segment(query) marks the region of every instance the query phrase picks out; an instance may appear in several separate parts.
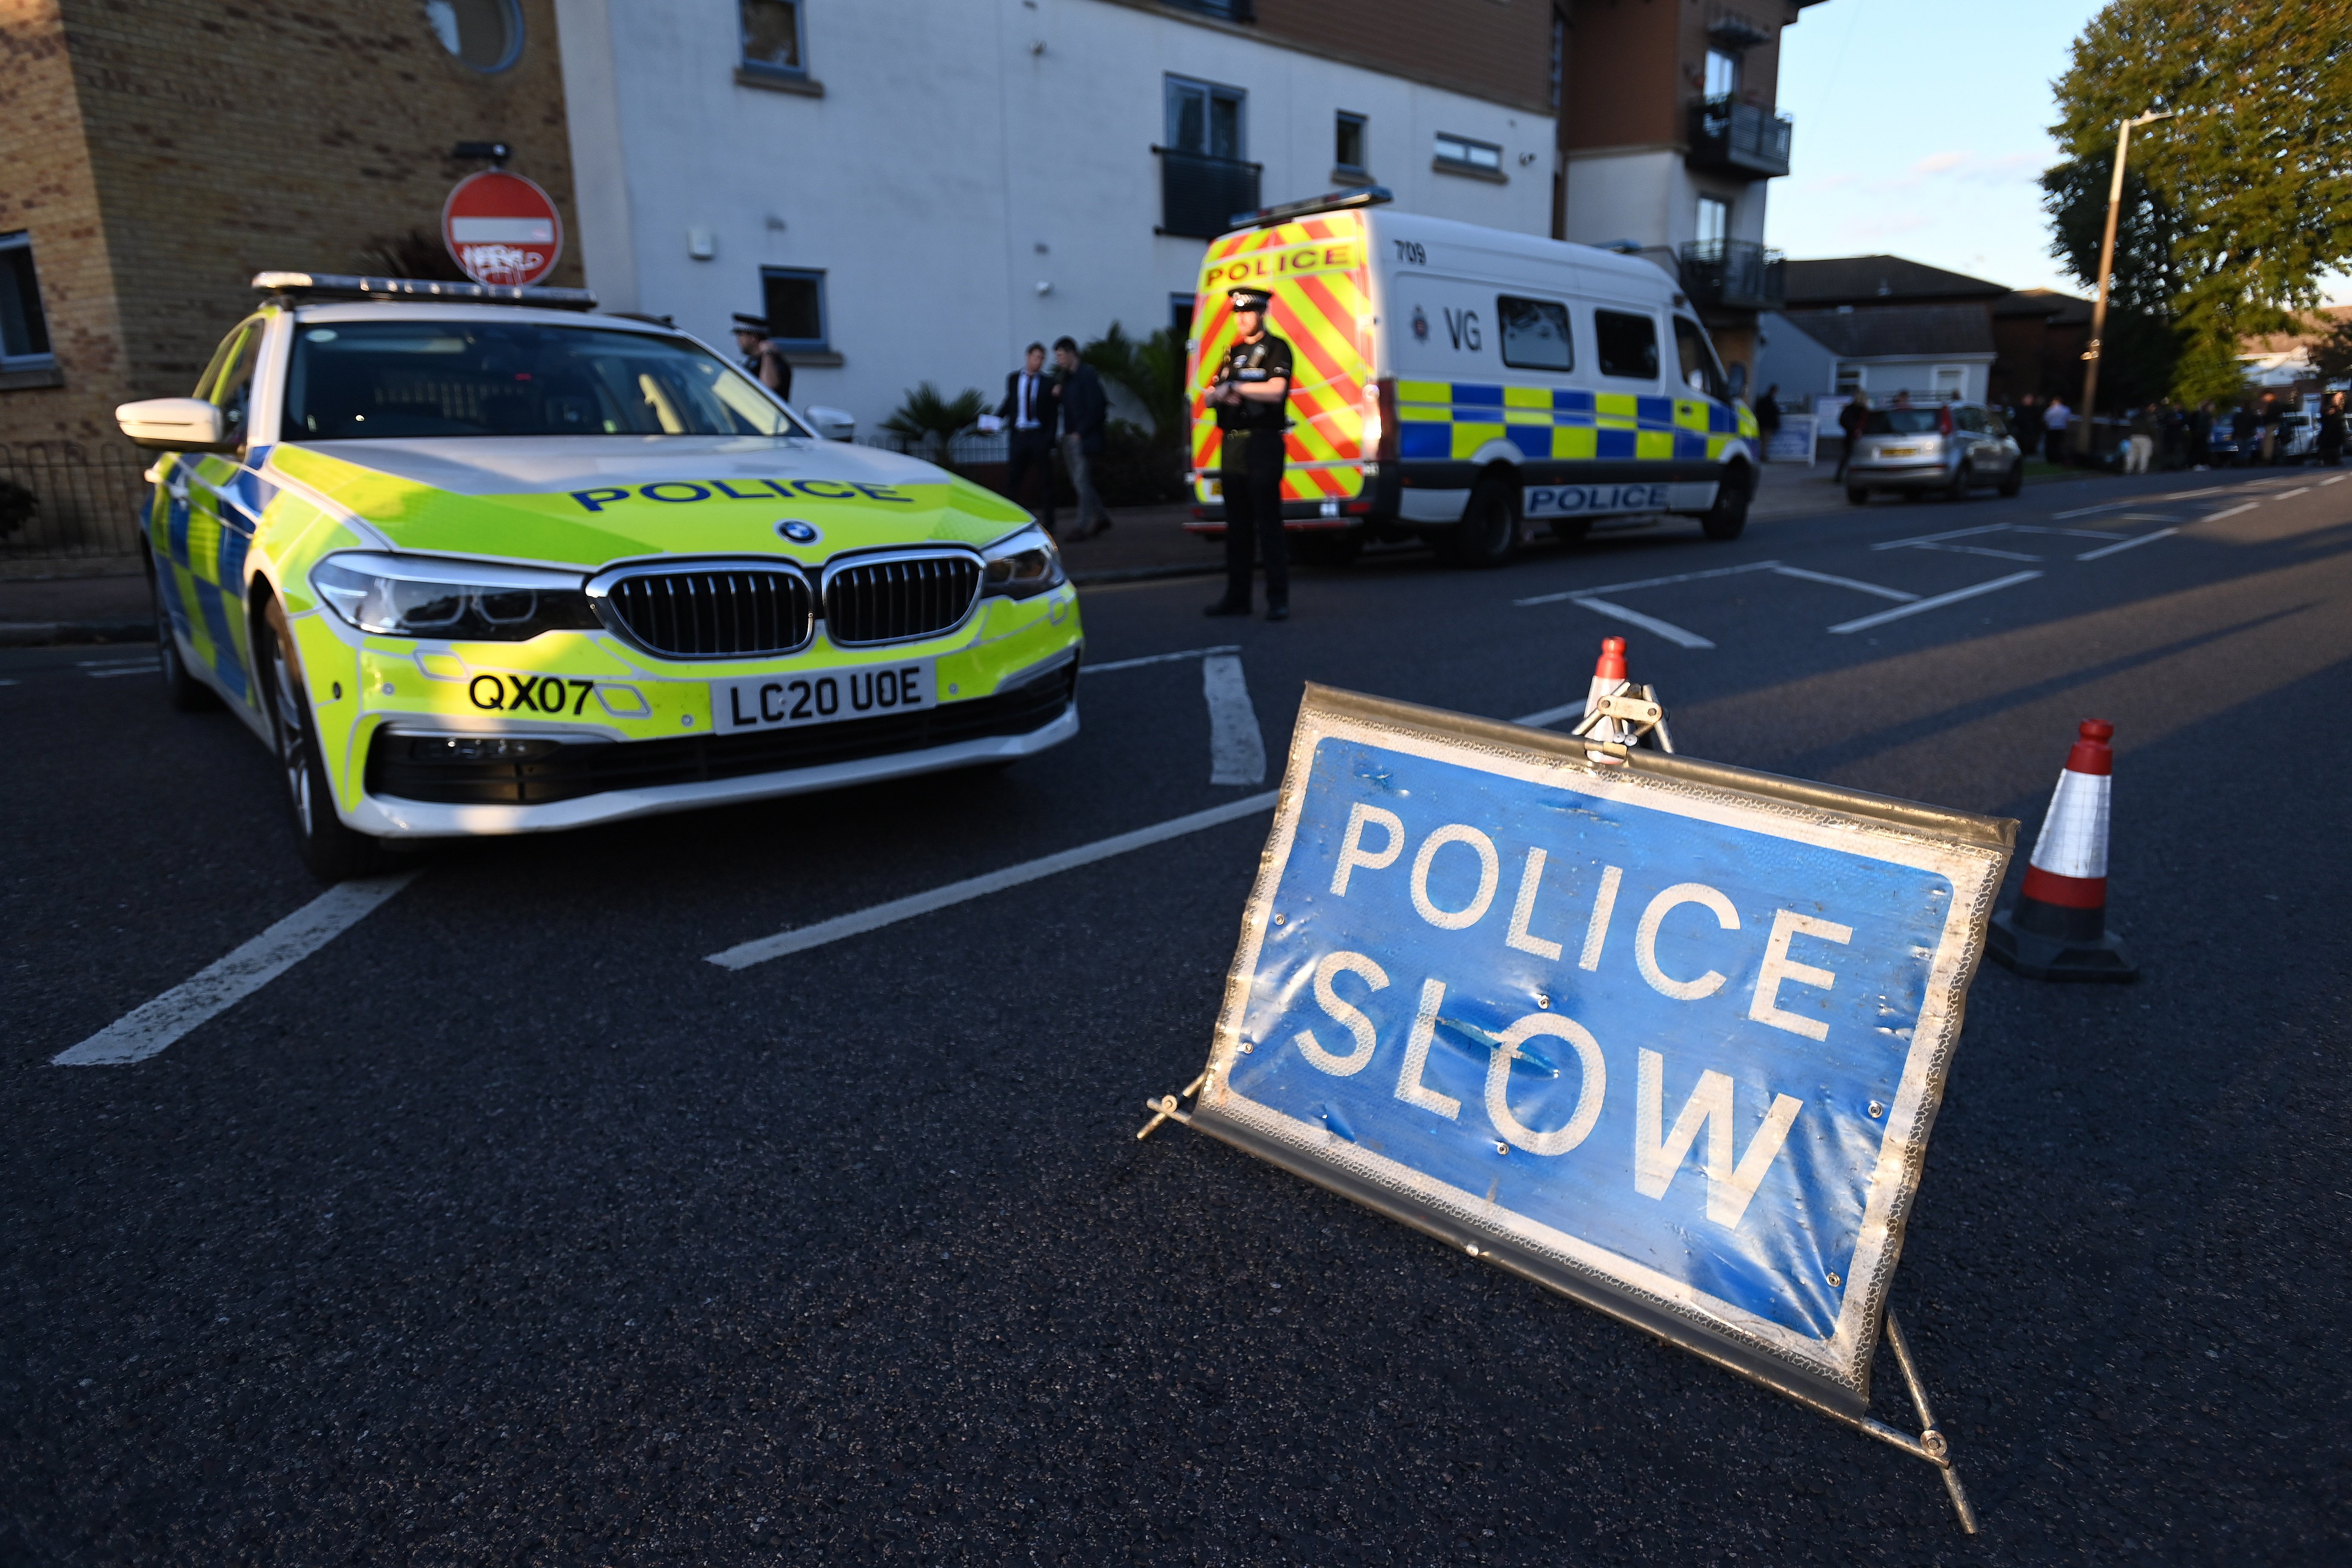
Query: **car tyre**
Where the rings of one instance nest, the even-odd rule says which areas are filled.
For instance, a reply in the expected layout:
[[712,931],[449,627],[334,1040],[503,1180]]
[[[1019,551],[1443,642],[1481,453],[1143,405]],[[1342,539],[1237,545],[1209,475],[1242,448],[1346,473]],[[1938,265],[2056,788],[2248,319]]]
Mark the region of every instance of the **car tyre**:
[[1968,500],[1975,484],[1972,463],[1965,459],[1956,470],[1947,491],[1947,500],[1953,501],[1964,501]]
[[1450,534],[1450,553],[1457,564],[1476,568],[1496,568],[1507,563],[1515,552],[1520,531],[1517,487],[1507,471],[1498,468],[1489,470],[1475,485],[1463,517]]
[[2013,498],[2021,492],[2023,480],[2023,458],[2020,458],[2012,463],[1998,487],[1998,494],[2003,498]]
[[265,609],[261,691],[287,789],[299,852],[306,868],[319,879],[333,882],[383,869],[388,858],[382,841],[348,827],[336,813],[330,784],[319,751],[311,711],[301,679],[299,661],[282,607],[272,598]]
[[1848,485],[1845,493],[1849,505],[1863,506],[1869,502],[1871,492],[1865,488]]
[[170,708],[180,712],[206,711],[222,706],[217,694],[197,679],[187,664],[177,643],[173,623],[163,604],[158,569],[151,558],[148,574],[152,607],[157,641],[158,668]]
[[1738,539],[1745,528],[1754,488],[1748,470],[1743,465],[1735,465],[1727,470],[1724,479],[1719,485],[1715,503],[1700,519],[1703,534],[1710,541],[1727,542]]

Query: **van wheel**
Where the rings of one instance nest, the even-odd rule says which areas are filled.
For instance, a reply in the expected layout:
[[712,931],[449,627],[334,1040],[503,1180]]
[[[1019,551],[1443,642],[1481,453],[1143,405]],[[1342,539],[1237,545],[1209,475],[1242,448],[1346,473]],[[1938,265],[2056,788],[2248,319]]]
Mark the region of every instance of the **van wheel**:
[[1483,568],[1498,567],[1507,563],[1514,553],[1519,532],[1517,489],[1507,473],[1496,468],[1484,476],[1474,489],[1463,518],[1450,535],[1450,552],[1457,564]]
[[169,706],[178,712],[198,712],[220,707],[219,697],[194,676],[184,658],[177,643],[173,621],[163,603],[158,568],[150,557],[148,576],[157,642],[157,663]]
[[333,882],[379,870],[386,864],[386,853],[380,840],[351,829],[339,818],[320,753],[311,712],[300,678],[299,659],[282,608],[273,598],[265,609],[266,650],[262,662],[263,694],[286,785],[299,855],[306,868],[320,880]]
[[1710,541],[1727,542],[1738,538],[1745,529],[1754,485],[1748,471],[1744,466],[1734,466],[1726,472],[1714,504],[1700,519],[1703,534]]

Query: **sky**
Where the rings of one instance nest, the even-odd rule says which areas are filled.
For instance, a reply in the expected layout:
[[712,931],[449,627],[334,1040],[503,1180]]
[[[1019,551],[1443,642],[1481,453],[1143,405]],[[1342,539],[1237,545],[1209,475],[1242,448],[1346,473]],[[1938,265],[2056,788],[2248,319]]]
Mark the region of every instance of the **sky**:
[[2040,203],[2039,175],[2059,156],[2046,129],[2057,118],[2051,85],[2071,64],[2070,44],[2102,6],[2094,0],[1974,0],[1957,10],[1921,0],[1823,0],[1782,33],[1778,108],[1794,118],[1790,174],[1771,183],[1766,240],[1795,258],[1889,253],[2016,287],[2084,291],[2049,254],[2050,230]]

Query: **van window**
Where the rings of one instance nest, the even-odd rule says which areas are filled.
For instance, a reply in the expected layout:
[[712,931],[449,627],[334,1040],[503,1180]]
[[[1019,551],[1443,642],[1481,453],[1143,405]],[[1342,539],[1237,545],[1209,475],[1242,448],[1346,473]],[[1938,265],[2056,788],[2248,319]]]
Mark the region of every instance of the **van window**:
[[1595,310],[1596,349],[1602,375],[1656,381],[1660,370],[1654,319],[1644,315],[1602,310]]
[[1713,398],[1721,399],[1727,395],[1724,377],[1711,346],[1697,323],[1678,316],[1672,321],[1676,341],[1682,385]]
[[1567,373],[1574,368],[1570,318],[1564,304],[1498,295],[1496,308],[1501,329],[1501,355],[1507,366]]

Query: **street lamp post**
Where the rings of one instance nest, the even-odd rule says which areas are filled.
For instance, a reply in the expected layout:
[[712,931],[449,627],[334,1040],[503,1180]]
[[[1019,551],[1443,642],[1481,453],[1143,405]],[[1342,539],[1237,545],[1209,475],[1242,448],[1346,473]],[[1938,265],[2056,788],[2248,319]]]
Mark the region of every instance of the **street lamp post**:
[[2083,355],[2085,364],[2082,405],[2077,418],[2074,447],[2078,455],[2089,453],[2092,438],[2098,374],[2129,139],[2134,128],[2174,117],[2175,111],[2150,111],[2119,123],[2118,143],[2112,177],[2090,341]]

